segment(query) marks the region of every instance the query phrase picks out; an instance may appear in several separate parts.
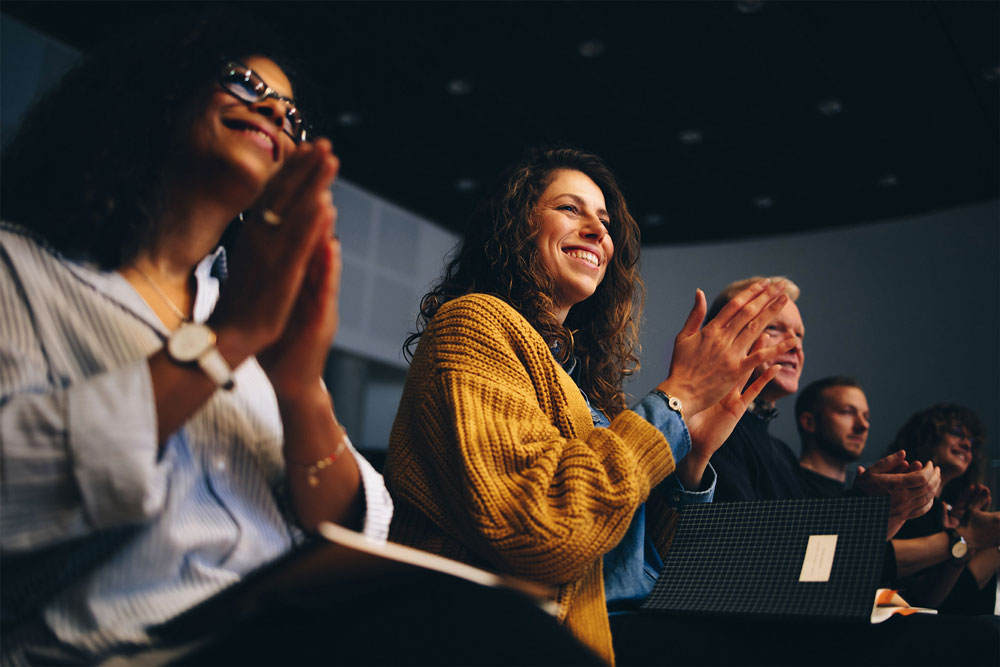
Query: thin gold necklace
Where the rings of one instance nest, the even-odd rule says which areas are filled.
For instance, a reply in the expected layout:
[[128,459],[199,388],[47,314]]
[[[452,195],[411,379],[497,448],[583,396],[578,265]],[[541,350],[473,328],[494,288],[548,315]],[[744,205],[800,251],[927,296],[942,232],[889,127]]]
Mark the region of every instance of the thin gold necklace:
[[179,308],[176,305],[145,271],[142,270],[134,261],[132,265],[159,296],[176,316],[184,323],[191,321],[189,317]]

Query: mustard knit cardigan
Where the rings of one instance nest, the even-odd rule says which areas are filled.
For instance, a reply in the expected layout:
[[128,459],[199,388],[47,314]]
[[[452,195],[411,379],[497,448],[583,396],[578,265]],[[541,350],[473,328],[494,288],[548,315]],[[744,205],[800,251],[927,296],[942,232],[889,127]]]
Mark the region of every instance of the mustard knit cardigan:
[[556,361],[542,337],[515,309],[496,297],[474,293],[445,303],[429,324],[414,356],[391,436],[385,476],[396,506],[389,539],[482,567],[535,580],[558,588],[559,618],[573,634],[611,664],[614,658],[604,593],[601,557],[623,538],[636,508],[648,498],[651,489],[675,469],[671,450],[662,433],[631,410],[619,414],[607,429],[595,428],[580,390]]

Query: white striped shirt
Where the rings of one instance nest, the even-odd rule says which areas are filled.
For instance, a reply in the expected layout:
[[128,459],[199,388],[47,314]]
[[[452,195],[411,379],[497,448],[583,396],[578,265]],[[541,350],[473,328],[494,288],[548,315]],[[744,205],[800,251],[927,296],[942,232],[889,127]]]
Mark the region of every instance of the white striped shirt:
[[[217,391],[158,452],[156,417],[148,357],[162,347],[169,332],[123,276],[66,260],[15,227],[0,222],[0,541],[3,557],[4,663],[75,658],[90,662],[127,645],[149,645],[146,628],[169,619],[240,579],[244,574],[289,551],[301,538],[280,491],[285,479],[280,418],[274,393],[257,361],[251,358],[236,369],[234,391]],[[352,447],[360,468],[367,507],[363,532],[384,541],[393,507],[381,477]],[[196,268],[195,320],[205,321],[218,299],[222,251],[208,257]]]

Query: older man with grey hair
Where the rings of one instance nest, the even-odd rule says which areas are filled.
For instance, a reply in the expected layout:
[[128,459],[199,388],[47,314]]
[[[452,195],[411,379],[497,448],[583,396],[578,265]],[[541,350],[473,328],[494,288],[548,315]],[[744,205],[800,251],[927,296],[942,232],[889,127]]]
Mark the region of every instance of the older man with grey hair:
[[[769,432],[769,424],[777,414],[776,401],[796,393],[804,364],[804,324],[796,302],[802,292],[791,280],[780,276],[771,278],[772,282],[783,281],[789,300],[781,311],[761,333],[754,347],[773,345],[784,338],[794,338],[799,344],[773,360],[754,369],[750,383],[777,363],[781,369],[751,404],[730,436],[710,459],[718,475],[715,502],[793,499],[815,497],[803,480],[804,473],[795,454],[787,444]],[[940,471],[933,465],[908,464],[899,453],[880,460],[859,477],[855,484],[855,491],[867,495],[890,495],[892,499],[888,536],[892,536],[906,520],[924,514],[930,507],[940,481]],[[754,277],[730,283],[717,297],[709,310],[709,317],[720,310],[744,286],[761,279]]]

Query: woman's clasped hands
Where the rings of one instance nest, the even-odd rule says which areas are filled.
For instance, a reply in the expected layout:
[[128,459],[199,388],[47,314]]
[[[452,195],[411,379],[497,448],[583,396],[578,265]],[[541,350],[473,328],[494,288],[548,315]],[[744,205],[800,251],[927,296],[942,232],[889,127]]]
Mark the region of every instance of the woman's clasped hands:
[[248,213],[232,258],[230,276],[211,321],[221,340],[234,341],[246,355],[256,355],[269,378],[280,401],[289,400],[318,387],[328,349],[338,327],[338,302],[341,267],[340,244],[335,235],[336,213],[330,189],[340,166],[327,139],[299,145],[269,182]]

